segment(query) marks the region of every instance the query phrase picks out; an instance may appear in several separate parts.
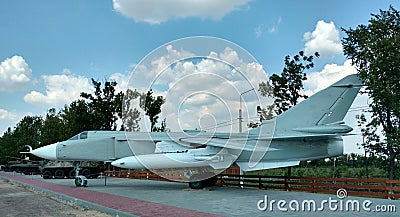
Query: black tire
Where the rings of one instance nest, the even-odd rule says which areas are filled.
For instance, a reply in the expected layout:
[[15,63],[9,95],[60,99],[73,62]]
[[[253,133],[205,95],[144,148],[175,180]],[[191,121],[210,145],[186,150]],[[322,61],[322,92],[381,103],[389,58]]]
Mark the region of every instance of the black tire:
[[205,183],[202,179],[201,174],[195,174],[190,177],[189,187],[192,189],[203,189],[205,187]]
[[196,181],[192,182],[189,182],[189,187],[192,189],[203,189],[204,187],[204,182],[202,181]]
[[54,174],[54,177],[57,179],[63,179],[65,176],[65,172],[61,169],[57,169]]
[[53,178],[53,175],[51,171],[47,170],[46,170],[44,171],[43,171],[42,175],[43,179],[49,179]]
[[215,173],[210,172],[206,172],[206,173],[197,174],[193,175],[190,179],[191,180],[189,183],[190,188],[195,189],[201,189],[205,187],[211,187],[215,185],[217,183],[218,179]]
[[76,177],[76,174],[75,169],[74,171],[73,169],[69,171],[68,176],[68,177],[72,179]]
[[218,179],[218,177],[216,176],[212,176],[214,177],[211,177],[203,181],[205,186],[207,187],[211,187],[213,186],[217,183]]
[[87,169],[83,169],[82,171],[83,172],[79,174],[83,176],[84,176],[89,179],[91,176],[91,170]]
[[77,187],[81,187],[82,185],[83,180],[79,177],[75,177],[75,184]]
[[75,183],[76,187],[85,187],[87,186],[87,182],[86,177],[82,176],[78,176],[76,177],[75,178]]

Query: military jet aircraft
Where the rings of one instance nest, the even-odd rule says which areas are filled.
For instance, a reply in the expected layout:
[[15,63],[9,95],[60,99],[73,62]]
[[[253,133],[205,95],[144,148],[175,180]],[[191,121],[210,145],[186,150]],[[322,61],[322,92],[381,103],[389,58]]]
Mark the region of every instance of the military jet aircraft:
[[[343,143],[342,136],[347,134],[353,130],[342,121],[362,86],[362,82],[357,75],[349,75],[325,89],[318,92],[275,118],[263,122],[259,127],[252,129],[245,133],[209,133],[201,131],[167,132],[128,132],[106,131],[92,131],[84,132],[66,141],[49,145],[30,151],[34,155],[51,160],[90,161],[99,161],[110,162],[115,167],[134,169],[145,169],[186,168],[190,170],[194,168],[209,167],[218,170],[223,170],[234,164],[238,165],[243,171],[249,171],[292,166],[298,165],[302,161],[339,156],[343,154]],[[209,177],[204,177],[196,174],[191,177],[189,184],[191,188],[201,188],[208,184],[212,184],[216,181],[214,174]]]

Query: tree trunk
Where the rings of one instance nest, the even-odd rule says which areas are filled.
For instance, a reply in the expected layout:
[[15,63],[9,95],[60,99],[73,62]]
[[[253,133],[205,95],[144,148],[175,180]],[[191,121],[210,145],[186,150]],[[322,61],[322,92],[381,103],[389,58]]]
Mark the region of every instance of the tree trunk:
[[366,174],[366,178],[369,178],[369,174],[368,167],[369,159],[368,158],[366,150],[365,152],[365,164]]
[[396,156],[394,152],[393,147],[392,147],[388,145],[389,153],[388,159],[389,161],[389,178],[390,180],[394,180],[395,176],[394,178],[395,168],[395,158]]
[[389,159],[389,178],[390,180],[394,180],[395,164],[395,160],[394,156],[390,156]]
[[288,168],[287,174],[289,181],[291,176],[291,171],[292,167],[290,165]]

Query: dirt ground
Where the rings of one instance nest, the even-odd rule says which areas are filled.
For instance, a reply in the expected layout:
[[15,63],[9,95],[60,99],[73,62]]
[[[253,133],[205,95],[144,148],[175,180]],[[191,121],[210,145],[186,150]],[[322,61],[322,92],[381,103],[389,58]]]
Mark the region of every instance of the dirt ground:
[[24,216],[37,217],[51,217],[55,216],[60,217],[90,217],[94,216],[99,217],[110,217],[110,215],[93,210],[86,209],[81,207],[72,206],[61,201],[57,201],[57,200],[47,195],[38,192],[34,192],[21,186],[16,185],[8,182],[4,180],[0,179],[0,216],[9,217],[7,216],[14,217]]

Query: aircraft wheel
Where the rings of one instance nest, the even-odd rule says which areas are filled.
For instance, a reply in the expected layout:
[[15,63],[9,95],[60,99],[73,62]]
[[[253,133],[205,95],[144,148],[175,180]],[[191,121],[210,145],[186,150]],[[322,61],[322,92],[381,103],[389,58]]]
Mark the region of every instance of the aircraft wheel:
[[202,181],[196,181],[192,182],[189,182],[189,187],[192,189],[200,189],[204,188],[204,182]]
[[193,175],[190,179],[192,180],[189,183],[189,187],[192,189],[201,189],[205,187],[205,185],[203,184],[205,184],[204,180],[201,179],[201,175],[200,174],[197,174]]
[[54,174],[54,177],[57,179],[63,179],[65,176],[65,174],[63,170],[59,169],[57,169]]
[[87,185],[87,180],[85,176],[79,176],[75,177],[75,183],[76,187],[86,187]]

